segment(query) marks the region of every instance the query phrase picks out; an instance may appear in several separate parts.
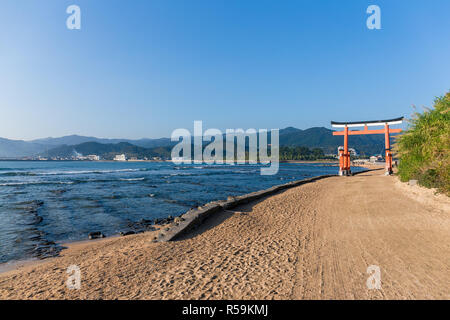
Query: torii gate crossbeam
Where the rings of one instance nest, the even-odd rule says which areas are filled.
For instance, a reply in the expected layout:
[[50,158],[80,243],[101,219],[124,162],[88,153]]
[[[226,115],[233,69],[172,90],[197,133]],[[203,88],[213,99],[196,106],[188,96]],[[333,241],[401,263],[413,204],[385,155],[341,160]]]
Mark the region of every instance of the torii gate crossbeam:
[[[334,136],[344,135],[344,148],[339,150],[339,164],[340,166],[339,175],[351,175],[350,164],[350,155],[348,151],[348,136],[351,135],[380,134],[385,134],[385,148],[386,170],[386,174],[392,174],[392,156],[390,144],[390,133],[398,133],[402,131],[401,129],[390,129],[389,125],[402,124],[404,117],[387,120],[366,121],[350,122],[340,122],[330,121],[333,128],[344,128],[344,131],[333,131]],[[367,129],[370,126],[381,126],[384,125],[384,129],[372,130]],[[364,126],[364,130],[355,130],[349,131],[349,127],[361,127]]]

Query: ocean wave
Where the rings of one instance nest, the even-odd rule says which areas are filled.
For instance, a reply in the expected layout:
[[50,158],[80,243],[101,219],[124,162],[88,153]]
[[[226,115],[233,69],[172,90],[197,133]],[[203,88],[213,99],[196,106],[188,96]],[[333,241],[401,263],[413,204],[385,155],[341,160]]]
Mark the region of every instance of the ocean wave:
[[8,172],[0,173],[0,177],[3,176],[36,176],[36,173],[30,172],[24,172],[10,171],[12,172]]
[[235,173],[239,173],[248,174],[259,172],[259,169],[251,169],[247,170],[234,170],[231,172]]
[[145,177],[140,177],[142,178],[121,178],[120,181],[141,181],[145,180]]
[[18,182],[12,181],[8,181],[0,183],[0,186],[4,186],[37,185],[68,184],[72,184],[95,183],[110,183],[122,181],[143,181],[147,178],[143,177],[135,178],[105,179],[72,179],[69,181],[22,181]]
[[38,181],[34,181],[30,182],[14,182],[0,183],[0,186],[10,186],[29,185],[42,185],[61,184],[74,184],[74,182],[72,181],[44,181],[36,182]]
[[171,174],[160,177],[162,178],[160,179],[167,180],[171,178],[182,177],[196,177],[200,176],[200,174],[186,173],[173,173]]
[[128,169],[106,170],[89,170],[67,171],[56,171],[44,172],[22,171],[12,171],[8,172],[0,173],[0,177],[3,176],[42,176],[65,175],[72,175],[95,174],[115,173],[126,172],[132,172],[147,171],[147,169],[144,168],[140,169]]
[[259,169],[243,170],[229,170],[225,169],[223,170],[216,170],[210,171],[208,170],[191,173],[186,172],[172,173],[171,174],[167,176],[167,175],[161,178],[166,179],[170,177],[180,177],[185,176],[196,177],[220,175],[221,176],[226,175],[247,174],[253,174],[259,172]]
[[141,168],[139,169],[126,169],[106,170],[90,170],[70,171],[61,171],[43,172],[39,172],[36,174],[43,175],[67,175],[88,174],[100,174],[107,173],[126,172],[130,172],[147,171],[147,169],[145,168]]

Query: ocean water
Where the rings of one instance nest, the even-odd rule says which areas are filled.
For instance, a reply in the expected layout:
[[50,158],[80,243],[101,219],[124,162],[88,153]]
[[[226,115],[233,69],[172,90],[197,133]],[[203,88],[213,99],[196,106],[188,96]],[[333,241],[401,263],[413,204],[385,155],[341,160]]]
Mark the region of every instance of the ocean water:
[[63,161],[0,161],[0,263],[33,258],[42,258],[56,254],[61,250],[61,243],[87,239],[89,231],[101,231],[107,236],[115,235],[122,231],[137,230],[140,221],[179,215],[192,208],[214,200],[226,199],[229,195],[240,195],[296,180],[324,174],[336,174],[338,169],[330,164],[280,164],[278,175],[268,176],[260,175],[260,165],[175,165],[170,162],[97,162]]

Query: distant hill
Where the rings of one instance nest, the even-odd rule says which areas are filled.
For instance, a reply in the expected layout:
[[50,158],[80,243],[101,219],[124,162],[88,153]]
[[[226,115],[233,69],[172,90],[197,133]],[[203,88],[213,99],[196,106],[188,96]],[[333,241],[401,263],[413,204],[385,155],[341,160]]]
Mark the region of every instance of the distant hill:
[[78,155],[85,155],[83,156],[94,154],[99,155],[102,159],[111,160],[118,154],[126,154],[128,158],[135,157],[140,159],[147,158],[151,159],[153,157],[170,158],[170,147],[143,148],[143,147],[136,146],[127,142],[122,142],[115,144],[103,144],[96,142],[87,142],[71,146],[67,145],[59,146],[42,153],[41,156],[48,157],[54,157],[69,158]]
[[0,158],[14,158],[28,156],[32,156],[40,153],[46,150],[48,146],[37,143],[29,142],[21,140],[12,140],[8,139],[0,138]]
[[[0,158],[17,158],[29,156],[35,156],[49,153],[63,155],[70,154],[75,149],[85,150],[77,152],[84,154],[96,154],[112,152],[117,152],[111,150],[120,150],[128,148],[131,153],[131,146],[143,148],[143,149],[136,149],[132,152],[143,154],[147,152],[150,154],[164,154],[172,146],[177,142],[172,142],[170,138],[150,139],[140,139],[136,140],[126,139],[110,139],[73,135],[56,138],[50,138],[38,139],[30,141],[12,140],[0,138]],[[332,130],[322,127],[316,127],[303,130],[292,127],[279,130],[280,146],[301,146],[311,148],[320,148],[327,154],[336,154],[338,145],[343,145],[343,136],[332,136]],[[354,148],[362,155],[368,156],[383,153],[384,147],[384,135],[349,136],[349,146]],[[108,145],[109,151],[105,150],[102,145]]]

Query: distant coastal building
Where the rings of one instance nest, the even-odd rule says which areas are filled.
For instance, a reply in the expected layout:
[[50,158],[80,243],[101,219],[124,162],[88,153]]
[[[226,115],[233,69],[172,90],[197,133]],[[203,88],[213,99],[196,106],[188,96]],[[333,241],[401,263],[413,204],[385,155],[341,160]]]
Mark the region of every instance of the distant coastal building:
[[371,156],[369,160],[371,163],[374,163],[379,159],[375,156]]
[[86,157],[88,160],[95,161],[99,161],[100,159],[101,158],[97,155],[89,155]]
[[95,154],[84,156],[80,154],[78,154],[72,159],[79,160],[84,160],[95,161],[99,161],[100,159],[101,158],[97,155],[93,155]]
[[[352,148],[348,148],[348,150],[351,156],[359,156],[358,151],[357,153],[356,149]],[[339,155],[339,150],[342,149],[343,151],[344,147],[343,146],[339,146],[338,148],[338,152],[337,155]]]
[[359,156],[357,152],[354,148],[349,148],[348,150],[351,156]]
[[171,159],[174,163],[183,162],[189,162],[190,160],[189,158],[179,157],[172,157]]
[[114,157],[114,161],[126,161],[127,159],[126,160],[126,155],[124,154],[119,154]]

